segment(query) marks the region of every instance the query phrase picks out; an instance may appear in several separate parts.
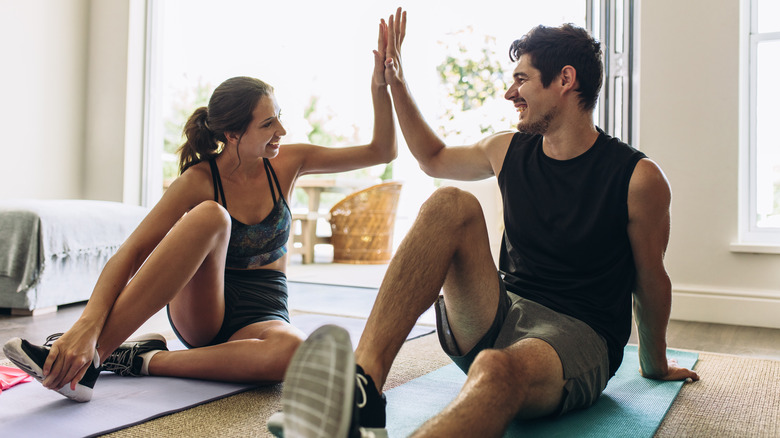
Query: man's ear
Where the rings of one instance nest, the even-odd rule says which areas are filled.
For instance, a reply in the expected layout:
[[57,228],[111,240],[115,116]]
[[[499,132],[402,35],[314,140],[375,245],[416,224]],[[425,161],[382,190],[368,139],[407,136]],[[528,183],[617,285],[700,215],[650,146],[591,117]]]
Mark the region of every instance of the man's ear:
[[559,76],[560,83],[564,90],[575,90],[576,86],[577,73],[575,68],[571,65],[567,65],[563,67]]

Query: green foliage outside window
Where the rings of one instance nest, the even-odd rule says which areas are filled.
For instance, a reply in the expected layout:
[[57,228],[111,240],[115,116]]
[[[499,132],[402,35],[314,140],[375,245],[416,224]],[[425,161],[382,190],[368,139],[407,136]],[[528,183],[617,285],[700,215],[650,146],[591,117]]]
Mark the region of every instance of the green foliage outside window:
[[[443,62],[437,66],[440,82],[448,98],[443,104],[445,109],[438,121],[437,132],[445,139],[450,138],[454,141],[474,142],[475,126],[479,128],[479,137],[512,128],[507,116],[496,117],[496,110],[503,102],[502,95],[505,89],[505,72],[495,50],[496,42],[495,37],[474,35],[474,29],[469,28],[447,35],[444,41],[439,42],[446,55]],[[502,110],[499,114],[509,114]]]

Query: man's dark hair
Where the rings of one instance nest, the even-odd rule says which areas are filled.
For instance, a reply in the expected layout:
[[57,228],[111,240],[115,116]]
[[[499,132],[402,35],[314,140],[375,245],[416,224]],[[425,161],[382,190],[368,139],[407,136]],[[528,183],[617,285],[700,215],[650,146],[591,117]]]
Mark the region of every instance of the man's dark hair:
[[576,70],[579,86],[578,91],[582,108],[586,110],[592,110],[595,106],[602,83],[603,71],[601,45],[585,30],[571,24],[565,24],[559,27],[537,26],[521,38],[513,42],[509,51],[510,58],[513,62],[518,60],[523,55],[528,55],[532,66],[540,71],[543,85],[546,89],[560,73],[564,66],[570,65]]

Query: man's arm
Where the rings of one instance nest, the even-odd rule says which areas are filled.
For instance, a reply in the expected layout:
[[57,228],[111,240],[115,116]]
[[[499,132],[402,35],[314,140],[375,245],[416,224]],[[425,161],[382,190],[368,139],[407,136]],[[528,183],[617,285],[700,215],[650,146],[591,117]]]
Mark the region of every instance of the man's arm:
[[406,12],[398,8],[396,14],[389,17],[388,24],[388,42],[385,65],[385,77],[390,88],[401,131],[413,155],[427,174],[435,177],[462,180],[475,180],[487,178],[498,173],[512,133],[495,134],[471,146],[447,147],[426,122],[412,96],[404,77],[400,59],[400,49],[406,33]]
[[642,159],[636,166],[629,185],[628,204],[629,215],[628,234],[632,247],[637,273],[636,288],[634,292],[634,308],[639,338],[639,356],[641,372],[644,377],[662,380],[700,379],[694,371],[678,367],[675,360],[666,360],[666,333],[671,307],[671,282],[664,266],[663,260],[670,234],[670,212],[671,192],[668,182],[660,168],[649,159]]

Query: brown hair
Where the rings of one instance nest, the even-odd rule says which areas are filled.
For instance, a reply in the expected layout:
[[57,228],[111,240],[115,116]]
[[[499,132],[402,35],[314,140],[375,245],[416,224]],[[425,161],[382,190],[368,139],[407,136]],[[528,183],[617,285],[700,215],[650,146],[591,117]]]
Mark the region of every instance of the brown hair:
[[273,91],[272,87],[261,80],[249,77],[235,77],[225,81],[216,88],[212,94],[207,107],[201,107],[195,110],[186,123],[183,131],[186,141],[178,148],[179,158],[179,169],[181,174],[192,166],[202,161],[218,156],[227,140],[225,134],[233,132],[243,134],[252,120],[252,114],[260,98],[270,95]]

